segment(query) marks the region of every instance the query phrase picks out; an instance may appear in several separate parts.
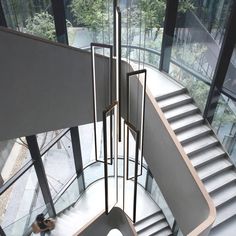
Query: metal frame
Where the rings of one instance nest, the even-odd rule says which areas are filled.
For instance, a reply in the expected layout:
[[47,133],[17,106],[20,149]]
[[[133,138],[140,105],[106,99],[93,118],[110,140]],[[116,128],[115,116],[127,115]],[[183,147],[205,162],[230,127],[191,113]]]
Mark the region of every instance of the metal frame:
[[113,55],[116,56],[116,39],[115,41],[116,37],[116,27],[117,29],[116,20],[116,10],[118,5],[117,2],[118,2],[117,0],[113,0],[113,42],[114,46],[113,51]]
[[[124,157],[123,176],[123,209],[125,212],[125,184],[127,180],[134,180],[134,189],[133,208],[133,219],[131,219],[135,224],[136,220],[136,214],[137,194],[137,189],[138,169],[138,157],[139,149],[140,133],[132,124],[127,121],[124,121]],[[128,131],[130,130],[136,134],[137,140],[136,138],[135,157],[134,176],[129,178],[129,171],[128,164],[129,160],[128,153],[128,145],[129,147],[128,138]]]
[[78,182],[79,186],[79,190],[80,192],[84,191],[85,187],[84,177],[83,170],[83,164],[81,148],[80,143],[79,131],[78,127],[72,127],[71,129],[70,127],[71,140],[73,151],[74,161],[77,177],[81,176],[81,182],[82,183]]
[[41,157],[42,156],[46,154],[59,140],[65,136],[65,134],[69,132],[71,130],[69,129],[64,129],[46,145],[45,146],[40,152]]
[[25,164],[17,173],[4,183],[0,189],[0,195],[1,195],[10,187],[27,171],[33,166],[34,162],[35,161],[31,160]]
[[45,203],[47,207],[48,211],[50,217],[55,217],[56,215],[56,213],[53,202],[49,187],[45,171],[41,157],[41,156],[38,144],[37,139],[35,135],[31,135],[33,136],[27,136],[26,139],[31,156],[34,161],[35,172],[36,172],[37,177],[42,193]]
[[222,90],[224,82],[230,62],[231,58],[236,42],[236,33],[235,29],[236,15],[236,1],[234,1],[231,10],[225,34],[221,48],[214,74],[207,101],[203,115],[205,119],[207,119],[210,124],[213,120],[214,115],[220,96],[220,94]]
[[116,57],[116,99],[119,103],[118,116],[118,133],[120,143],[121,141],[121,12],[119,7],[116,7],[115,22],[115,29],[116,27],[115,36],[116,36],[114,42],[115,42],[116,54],[115,53]]
[[164,24],[164,29],[162,41],[161,52],[160,62],[159,66],[159,70],[162,71],[162,70],[168,73],[169,71],[171,56],[171,51],[173,43],[173,40],[176,22],[177,17],[179,0],[167,0],[166,7],[165,19]]
[[108,190],[109,192],[108,177],[109,179],[108,172],[108,165],[107,146],[107,124],[106,120],[107,118],[107,114],[113,110],[114,110],[115,121],[115,125],[114,136],[115,137],[114,141],[115,145],[114,156],[114,163],[113,161],[114,169],[114,176],[116,184],[115,183],[116,193],[116,202],[112,205],[115,205],[118,201],[118,131],[118,102],[116,101],[111,105],[107,108],[107,109],[103,111],[103,135],[104,143],[103,141],[104,147],[104,171],[105,191],[105,210],[107,215],[109,213],[111,209],[109,209],[109,197]]
[[108,86],[110,91],[109,92],[109,104],[112,104],[113,94],[112,92],[113,88],[112,74],[113,60],[113,48],[111,45],[105,44],[95,43],[91,43],[91,48],[92,72],[92,76],[93,96],[93,113],[94,125],[94,129],[95,149],[95,160],[98,162],[105,162],[98,159],[98,155],[97,132],[97,124],[96,126],[97,120],[97,104],[96,99],[97,95],[96,90],[96,72],[95,53],[95,48],[105,48],[110,50],[109,61],[109,72]]
[[140,171],[138,175],[138,176],[142,175],[143,154],[143,149],[144,131],[145,114],[146,88],[147,73],[146,69],[144,69],[140,70],[134,71],[127,73],[126,77],[127,85],[127,121],[130,123],[130,82],[131,76],[138,75],[138,79],[140,74],[144,74],[144,81],[142,91],[142,96],[141,115],[141,123],[139,131],[140,131],[140,136],[139,134],[140,139],[139,142],[140,156],[138,159],[140,164]]
[[55,26],[56,32],[57,41],[61,43],[69,45],[68,44],[68,36],[66,23],[65,8],[64,4],[64,0],[51,0],[54,17]]
[[0,26],[7,27],[7,24],[5,16],[2,5],[2,4],[0,0]]

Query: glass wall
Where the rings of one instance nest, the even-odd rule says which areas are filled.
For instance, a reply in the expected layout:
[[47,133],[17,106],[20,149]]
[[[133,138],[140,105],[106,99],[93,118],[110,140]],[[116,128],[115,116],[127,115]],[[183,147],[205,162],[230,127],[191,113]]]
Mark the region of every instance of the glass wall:
[[234,50],[232,55],[228,69],[225,80],[224,79],[224,84],[223,86],[226,91],[236,98],[236,43],[234,49]]
[[122,36],[121,40],[122,48],[122,57],[132,61],[138,62],[140,68],[144,67],[144,63],[153,65],[158,69],[159,64],[164,22],[165,15],[166,1],[164,0],[151,1],[149,0],[138,0],[134,1],[124,0],[120,2],[122,26]]
[[[64,136],[55,143],[42,157],[42,159],[44,166],[49,186],[51,192],[52,198],[54,198],[64,186],[75,174],[76,173],[75,168],[73,153],[70,134],[68,131]],[[55,137],[60,134],[59,131],[54,131],[47,134],[52,136],[54,132]],[[39,140],[39,135],[38,138]]]
[[213,128],[219,139],[225,148],[234,164],[235,166],[236,164],[236,112],[236,104],[233,100],[222,94],[221,94],[213,120],[212,125]]
[[[178,11],[177,19],[173,41],[172,51],[171,52],[170,75],[176,80],[186,86],[192,96],[200,109],[203,111],[205,107],[210,85],[214,74],[216,65],[219,55],[221,44],[215,39],[219,37],[215,34],[220,30],[220,39],[224,36],[226,24],[229,18],[225,14],[225,9],[231,10],[232,1],[210,1],[180,1]],[[224,16],[224,20],[222,20],[222,13]],[[213,33],[216,37],[212,37]]]
[[35,35],[44,38],[51,40],[56,41],[56,37],[54,20],[51,5],[51,0],[40,0],[36,1],[30,0],[1,0],[7,23],[8,27],[19,31]]
[[35,219],[36,215],[43,212],[46,208],[38,182],[35,171],[33,167],[32,167],[23,175],[9,188],[0,196],[0,220],[1,226],[4,230],[6,234],[10,236],[13,235],[23,235],[23,233],[31,224]]
[[230,11],[232,4],[233,1],[229,0],[214,0],[202,1],[197,0],[193,1],[195,6],[193,10],[196,15],[201,21],[201,22],[206,28],[208,32],[209,32],[219,45],[222,43],[226,25],[228,20],[229,14],[226,14]]
[[90,48],[90,43],[95,42],[109,44],[113,44],[113,0],[96,0],[92,1],[74,0],[70,1],[66,1],[65,10],[66,12],[67,26],[69,42],[69,45],[79,48],[87,49]]

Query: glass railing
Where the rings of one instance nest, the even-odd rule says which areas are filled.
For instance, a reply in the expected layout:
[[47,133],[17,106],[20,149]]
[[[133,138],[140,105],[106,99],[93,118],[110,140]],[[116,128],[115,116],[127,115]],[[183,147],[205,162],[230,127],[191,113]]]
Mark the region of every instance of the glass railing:
[[226,150],[235,166],[236,166],[236,113],[236,105],[234,101],[226,96],[221,94],[214,116],[212,124],[212,126],[216,134]]
[[33,223],[37,215],[43,213],[41,212],[45,212],[46,206],[44,205],[30,212],[30,214],[28,214],[22,217],[16,221],[3,228],[4,231],[7,236],[17,236],[19,235],[28,236],[30,233],[31,224]]

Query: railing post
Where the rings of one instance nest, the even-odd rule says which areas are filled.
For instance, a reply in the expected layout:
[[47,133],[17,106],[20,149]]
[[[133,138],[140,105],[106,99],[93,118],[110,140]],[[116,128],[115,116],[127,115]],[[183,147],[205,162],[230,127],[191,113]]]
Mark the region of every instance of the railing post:
[[176,23],[178,9],[178,5],[179,1],[177,0],[167,0],[166,7],[165,20],[164,25],[164,29],[162,41],[161,52],[160,61],[159,70],[163,71],[167,73],[169,72],[170,61],[171,57],[171,51],[173,43],[174,32]]
[[47,179],[40,152],[36,136],[34,135],[30,136],[27,136],[26,138],[28,146],[31,156],[34,161],[35,172],[36,172],[37,177],[42,193],[48,212],[50,217],[54,217],[56,216],[56,212],[54,206]]
[[51,0],[52,4],[52,6],[54,17],[56,32],[57,41],[61,43],[69,45],[68,44],[68,36],[66,23],[65,8],[64,4],[64,0]]
[[[79,190],[81,192],[83,192],[85,190],[85,186],[83,170],[83,164],[81,148],[80,143],[79,131],[78,127],[74,127],[70,128],[71,139],[73,151],[74,160],[76,172],[78,178]],[[81,178],[78,177],[80,177],[81,175]]]

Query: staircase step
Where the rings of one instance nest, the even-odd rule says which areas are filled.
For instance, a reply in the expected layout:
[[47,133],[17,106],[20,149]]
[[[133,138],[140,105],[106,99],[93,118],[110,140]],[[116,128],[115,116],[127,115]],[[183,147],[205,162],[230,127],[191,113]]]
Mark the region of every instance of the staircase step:
[[190,143],[183,145],[183,147],[186,153],[189,157],[193,155],[194,154],[199,153],[201,151],[205,150],[210,147],[214,146],[219,142],[215,137],[211,135],[207,135],[207,136],[200,138]]
[[143,236],[149,236],[153,234],[158,232],[164,228],[166,228],[168,225],[166,221],[166,219],[165,219],[163,220],[162,220],[153,225],[153,226],[143,230],[141,232],[137,232],[138,235]]
[[224,204],[228,201],[229,201],[234,198],[236,198],[236,182],[234,181],[218,190],[211,194],[211,196],[216,207],[218,207],[223,204]]
[[215,175],[219,173],[229,169],[232,168],[232,163],[230,163],[227,159],[221,158],[220,158],[212,162],[211,162],[201,167],[197,168],[197,171],[200,178],[203,181],[209,178],[210,177]]
[[179,107],[175,108],[173,108],[165,112],[164,114],[166,118],[169,122],[173,121],[177,119],[185,117],[192,114],[197,113],[197,111],[200,109],[194,105],[190,103],[190,104],[183,105]]
[[160,231],[156,233],[152,234],[152,236],[169,236],[173,235],[171,229],[168,227],[165,228]]
[[158,101],[158,104],[162,110],[162,111],[166,111],[175,107],[179,106],[192,102],[192,98],[189,95],[185,94],[182,94],[178,95],[171,97]]
[[203,117],[199,114],[194,114],[183,118],[170,122],[170,124],[175,133],[177,133],[187,129],[201,123],[203,123]]
[[235,198],[230,201],[229,201],[225,204],[224,204],[217,208],[217,214],[216,219],[212,227],[214,228],[219,226],[219,225],[232,217],[234,217],[236,213],[236,198]]
[[135,224],[135,228],[137,232],[141,232],[141,231],[150,227],[155,224],[159,221],[165,218],[161,211],[151,217],[145,218],[147,219],[140,221],[142,222],[138,222]]
[[232,170],[227,170],[229,171],[225,171],[211,178],[207,179],[204,183],[205,186],[208,192],[208,193],[212,193],[217,190],[220,189],[226,185],[236,180],[236,172]]
[[215,147],[208,148],[208,149],[195,154],[191,156],[191,161],[194,167],[197,168],[210,162],[225,155],[225,153],[222,148],[218,146],[213,146]]
[[176,90],[167,94],[164,94],[160,96],[156,97],[156,101],[161,101],[161,100],[169,98],[177,95],[186,93],[187,91],[187,89],[185,88],[180,88]]
[[211,131],[211,129],[206,125],[202,125],[204,124],[194,127],[190,127],[190,128],[179,133],[177,135],[178,140],[182,143],[180,144],[185,144],[198,138],[210,133]]
[[147,220],[151,218],[156,216],[157,215],[162,214],[161,208],[160,210],[159,210],[148,216],[144,218],[143,218],[135,223],[134,225],[135,227],[139,225],[140,224],[141,224]]

